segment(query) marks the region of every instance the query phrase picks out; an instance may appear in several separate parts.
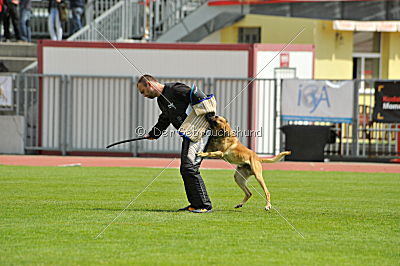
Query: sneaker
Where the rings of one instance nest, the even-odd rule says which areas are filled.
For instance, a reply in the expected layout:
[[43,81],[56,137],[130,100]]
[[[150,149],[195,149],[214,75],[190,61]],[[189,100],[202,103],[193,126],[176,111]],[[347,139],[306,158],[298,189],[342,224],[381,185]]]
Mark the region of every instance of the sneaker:
[[178,211],[192,211],[196,209],[194,208],[189,205],[189,206],[182,208],[178,209]]
[[212,212],[212,209],[192,209],[194,210],[190,210],[190,212],[195,213],[207,213]]

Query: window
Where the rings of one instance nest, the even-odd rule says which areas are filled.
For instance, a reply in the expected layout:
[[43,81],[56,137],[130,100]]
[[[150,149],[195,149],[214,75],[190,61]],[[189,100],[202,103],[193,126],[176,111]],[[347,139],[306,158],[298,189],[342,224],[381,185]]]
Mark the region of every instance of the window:
[[[381,37],[380,33],[376,32],[354,32],[353,47],[353,78],[356,79],[368,80],[373,79],[380,79],[380,59],[381,57],[380,53]],[[361,87],[367,88],[373,86],[370,84],[365,84],[363,83]]]
[[364,53],[379,53],[380,51],[380,33],[376,32],[354,32],[353,43],[353,52]]
[[261,28],[259,27],[241,27],[243,28],[239,28],[239,38],[238,42],[241,43],[260,43],[261,39],[260,35],[261,31]]

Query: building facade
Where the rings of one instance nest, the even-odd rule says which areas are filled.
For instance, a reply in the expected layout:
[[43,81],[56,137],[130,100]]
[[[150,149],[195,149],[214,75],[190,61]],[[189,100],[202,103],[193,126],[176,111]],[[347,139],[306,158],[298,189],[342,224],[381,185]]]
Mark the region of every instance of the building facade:
[[[311,44],[315,45],[314,79],[400,79],[400,22],[393,21],[387,22],[353,22],[353,28],[340,26],[340,21],[299,18],[294,18],[249,14],[239,21],[212,34],[201,41],[203,43],[250,43],[255,42],[273,44],[286,44],[300,32],[299,36],[291,43],[296,44]],[[382,23],[386,27],[379,27]]]

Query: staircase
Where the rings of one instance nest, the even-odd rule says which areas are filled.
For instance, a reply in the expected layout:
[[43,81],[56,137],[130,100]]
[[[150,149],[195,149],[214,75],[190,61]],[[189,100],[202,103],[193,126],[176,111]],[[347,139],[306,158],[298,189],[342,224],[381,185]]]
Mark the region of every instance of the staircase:
[[87,22],[87,25],[71,36],[66,40],[73,41],[121,41],[130,39],[139,40],[143,38],[145,34],[145,23],[146,19],[145,12],[145,6],[142,1],[136,0],[122,0],[115,3],[113,6],[90,22]]
[[110,41],[137,41],[176,42],[197,42],[216,31],[239,20],[250,11],[249,5],[209,6],[207,0],[153,0],[149,1],[135,0],[120,0],[109,9],[90,22],[83,28],[67,39],[73,41],[105,41],[106,39]]
[[37,51],[36,49],[36,45],[31,43],[0,43],[0,60],[8,70],[8,72],[20,72],[22,69],[36,61],[36,55]]

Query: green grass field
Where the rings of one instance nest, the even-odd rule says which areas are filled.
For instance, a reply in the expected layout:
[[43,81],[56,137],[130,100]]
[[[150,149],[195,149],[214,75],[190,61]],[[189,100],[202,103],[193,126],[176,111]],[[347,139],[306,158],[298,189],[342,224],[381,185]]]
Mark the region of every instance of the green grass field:
[[[0,166],[0,265],[41,264],[86,265],[90,264],[161,265],[198,265],[202,264],[229,265],[269,265],[274,264],[311,265],[399,265],[400,257],[400,174],[385,174],[322,172],[265,171],[264,176],[272,196],[272,204],[304,235],[305,239],[295,232],[275,210],[264,211],[264,199],[256,192],[245,207],[237,210],[233,208],[243,197],[242,192],[233,181],[233,171],[219,170],[202,170],[209,193],[214,205],[214,212],[206,214],[180,213],[174,211],[187,204],[181,179],[177,169],[166,170],[145,193],[118,218],[98,239],[94,239],[99,232],[118,215],[129,202],[159,173],[161,169],[130,168],[28,167]],[[261,193],[257,182],[252,178],[250,183]]]

